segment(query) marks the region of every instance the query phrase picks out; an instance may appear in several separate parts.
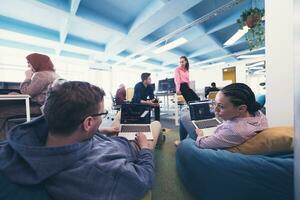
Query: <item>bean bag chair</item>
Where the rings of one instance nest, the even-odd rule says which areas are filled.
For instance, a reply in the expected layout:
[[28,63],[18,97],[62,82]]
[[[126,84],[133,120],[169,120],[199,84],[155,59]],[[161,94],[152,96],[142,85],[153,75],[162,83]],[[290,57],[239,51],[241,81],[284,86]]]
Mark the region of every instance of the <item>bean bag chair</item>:
[[176,164],[177,172],[186,188],[194,195],[196,199],[205,200],[215,200],[219,199],[226,200],[264,200],[268,199],[277,200],[294,200],[293,157],[293,153],[291,152],[269,155],[245,155],[238,153],[232,153],[225,150],[201,149],[196,146],[194,140],[188,138],[181,142],[177,149],[176,156]]

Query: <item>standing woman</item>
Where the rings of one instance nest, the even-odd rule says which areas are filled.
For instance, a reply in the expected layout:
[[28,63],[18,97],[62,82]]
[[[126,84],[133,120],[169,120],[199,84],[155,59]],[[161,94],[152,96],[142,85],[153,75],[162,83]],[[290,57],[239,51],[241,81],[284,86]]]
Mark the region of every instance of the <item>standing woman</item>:
[[187,103],[191,101],[196,101],[201,99],[197,96],[197,95],[189,86],[189,81],[190,83],[189,76],[189,62],[187,58],[188,57],[182,56],[180,58],[180,65],[176,68],[175,73],[175,78],[176,92],[179,96],[181,93]]
[[[21,94],[26,94],[30,95],[30,115],[38,115],[42,114],[40,107],[45,103],[46,95],[48,88],[58,76],[55,72],[53,63],[50,58],[46,55],[36,53],[32,53],[26,57],[28,65],[28,69],[25,72],[25,79],[20,85],[20,90]],[[22,116],[26,114],[25,104],[21,101],[0,101],[0,140],[4,139],[6,134],[5,130],[5,126],[8,119],[12,117],[18,116]]]

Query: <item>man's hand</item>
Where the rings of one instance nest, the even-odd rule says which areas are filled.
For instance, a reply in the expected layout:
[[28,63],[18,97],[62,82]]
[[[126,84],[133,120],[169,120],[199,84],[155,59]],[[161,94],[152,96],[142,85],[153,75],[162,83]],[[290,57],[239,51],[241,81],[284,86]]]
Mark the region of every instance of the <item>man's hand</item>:
[[147,103],[149,105],[152,107],[159,107],[159,103],[154,103],[153,100],[148,100]]
[[181,95],[182,94],[180,90],[177,90],[176,93],[177,95]]
[[204,136],[204,133],[202,129],[197,129],[199,128],[195,129],[195,131],[198,137],[200,137]]
[[150,105],[153,107],[159,107],[159,103],[151,103]]
[[141,149],[150,149],[150,147],[146,137],[143,133],[139,132],[141,133],[137,133],[136,136],[135,140]]
[[29,69],[25,71],[25,75],[26,79],[31,79],[31,78],[33,75],[33,71],[30,69]]

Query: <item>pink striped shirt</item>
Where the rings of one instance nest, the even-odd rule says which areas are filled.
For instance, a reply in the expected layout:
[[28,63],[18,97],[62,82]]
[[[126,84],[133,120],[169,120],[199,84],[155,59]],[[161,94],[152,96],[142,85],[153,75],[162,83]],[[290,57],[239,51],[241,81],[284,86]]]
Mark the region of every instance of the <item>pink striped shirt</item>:
[[179,66],[175,69],[175,79],[174,79],[176,87],[176,91],[179,91],[180,89],[180,84],[183,83],[188,83],[188,85],[190,81],[189,80],[189,71]]
[[241,118],[237,118],[233,120],[224,121],[222,124],[217,127],[214,134],[209,136],[197,137],[196,141],[196,145],[202,148],[226,148],[235,146],[239,145],[243,143],[257,134],[257,132],[261,131],[264,129],[268,128],[268,123],[266,118],[264,114],[260,111],[256,112],[254,117]]

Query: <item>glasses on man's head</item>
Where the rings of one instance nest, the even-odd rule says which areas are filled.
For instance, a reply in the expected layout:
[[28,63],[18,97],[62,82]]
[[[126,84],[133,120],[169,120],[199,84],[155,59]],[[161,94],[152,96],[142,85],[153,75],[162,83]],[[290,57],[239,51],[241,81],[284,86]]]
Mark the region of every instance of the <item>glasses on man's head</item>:
[[100,116],[103,118],[105,118],[107,116],[108,112],[106,109],[104,112],[94,114],[90,115],[93,117]]

